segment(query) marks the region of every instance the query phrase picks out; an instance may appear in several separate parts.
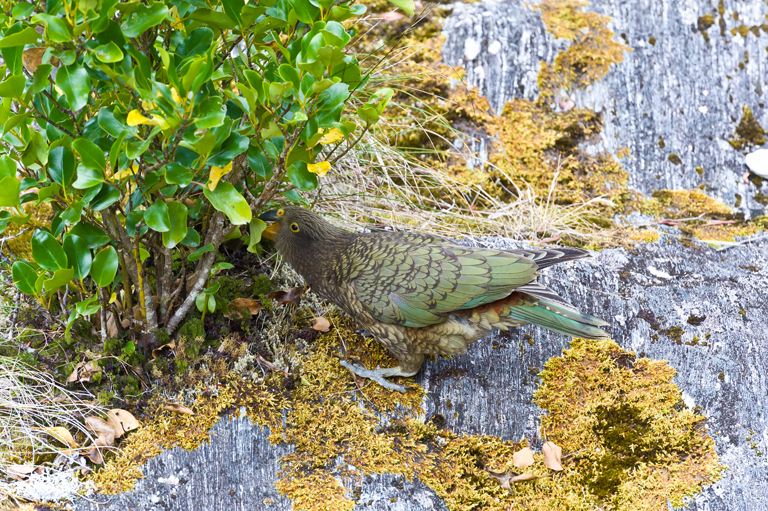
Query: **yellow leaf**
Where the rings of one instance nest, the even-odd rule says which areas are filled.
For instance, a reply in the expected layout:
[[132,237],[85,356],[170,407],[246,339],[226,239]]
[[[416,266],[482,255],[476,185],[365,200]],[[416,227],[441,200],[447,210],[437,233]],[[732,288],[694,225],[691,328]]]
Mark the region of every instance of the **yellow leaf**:
[[144,125],[152,125],[157,126],[164,130],[171,128],[163,117],[152,114],[152,118],[150,119],[141,114],[140,110],[136,109],[129,112],[127,119],[127,123],[129,126]]
[[221,178],[232,170],[232,162],[224,167],[220,167],[212,166],[210,171],[209,178],[208,187],[210,191],[214,191],[216,189],[217,185]]
[[113,304],[116,300],[117,298],[117,294],[114,292],[113,292],[110,297],[109,304]]
[[180,104],[184,101],[183,100],[178,93],[175,88],[171,88],[172,98],[175,103]]
[[344,137],[343,133],[337,128],[333,128],[327,133],[322,136],[318,142],[319,144],[323,145],[327,145],[335,143],[341,141]]
[[323,161],[315,164],[308,164],[307,169],[309,172],[314,173],[321,177],[325,176],[330,169],[332,165],[327,161]]
[[139,173],[139,168],[137,164],[132,165],[132,166],[117,172],[114,176],[114,180],[120,181],[126,177],[135,175]]
[[142,115],[138,109],[135,109],[128,113],[127,120],[127,124],[130,126],[134,126],[144,124],[149,124],[150,120],[146,117]]

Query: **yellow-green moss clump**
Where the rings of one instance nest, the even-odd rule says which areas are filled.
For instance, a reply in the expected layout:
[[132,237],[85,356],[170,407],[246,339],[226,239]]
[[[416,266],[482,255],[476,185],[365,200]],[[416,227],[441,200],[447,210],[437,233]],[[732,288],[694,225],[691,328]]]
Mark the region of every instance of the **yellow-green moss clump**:
[[548,29],[555,37],[573,41],[569,47],[559,53],[552,64],[542,62],[538,82],[543,97],[554,97],[564,91],[568,92],[575,88],[583,88],[606,75],[611,65],[622,62],[624,51],[632,51],[630,47],[613,40],[614,34],[608,27],[611,18],[582,9],[590,3],[585,0],[545,0],[538,5],[542,18]]
[[683,404],[680,390],[673,382],[675,371],[667,362],[635,357],[634,352],[627,352],[612,341],[576,340],[561,356],[548,361],[541,375],[543,384],[535,394],[535,402],[548,412],[542,418],[542,432],[573,456],[565,466],[563,480],[580,487],[586,502],[577,509],[611,508],[625,510],[667,509],[667,498],[675,508],[684,506],[683,498],[695,495],[702,487],[719,479],[724,469],[714,450],[714,441],[706,432],[705,418]]
[[[277,489],[292,500],[296,510],[352,510],[356,504],[353,490],[367,475],[385,473],[420,479],[454,510],[478,509],[504,511],[514,505],[533,510],[653,509],[667,498],[676,505],[719,476],[721,469],[701,417],[680,404],[680,390],[671,382],[674,371],[664,362],[637,359],[611,342],[577,341],[559,358],[548,361],[535,402],[549,413],[542,418],[542,434],[564,448],[564,471],[553,477],[539,452],[526,472],[543,478],[514,485],[510,493],[489,472],[519,472],[513,465],[513,454],[527,445],[490,436],[459,435],[439,427],[441,420],[426,421],[420,416],[424,391],[418,386],[404,395],[390,392],[366,380],[357,381],[333,356],[344,346],[348,356],[369,367],[396,363],[376,341],[360,338],[347,321],[334,317],[332,330],[318,337],[301,366],[294,369],[291,386],[255,382],[230,373],[219,380],[214,390],[200,383],[190,394],[194,416],[163,410],[164,400],[156,398],[146,405],[142,428],[129,434],[115,455],[108,455],[105,465],[89,477],[103,493],[117,493],[131,489],[147,459],[177,445],[190,450],[209,440],[210,429],[222,413],[244,407],[251,421],[270,428],[272,443],[288,442],[294,451],[282,459]],[[242,352],[231,340],[224,343],[231,354]]]
[[729,144],[735,149],[740,151],[751,147],[760,146],[766,143],[766,132],[755,118],[753,112],[748,106],[744,105],[742,117],[735,131],[733,138],[728,140]]

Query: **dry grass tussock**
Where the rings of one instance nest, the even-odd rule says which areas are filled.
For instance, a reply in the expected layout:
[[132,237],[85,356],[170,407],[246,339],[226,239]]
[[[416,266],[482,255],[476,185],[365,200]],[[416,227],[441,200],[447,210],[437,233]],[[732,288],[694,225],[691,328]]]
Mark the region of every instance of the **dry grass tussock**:
[[[594,208],[602,203],[600,198],[578,204],[560,205],[555,203],[558,173],[554,175],[547,197],[538,197],[533,188],[524,183],[508,193],[517,199],[506,202],[482,188],[483,179],[478,179],[476,184],[459,181],[438,166],[424,164],[400,150],[392,147],[370,135],[364,139],[358,147],[348,153],[321,182],[319,188],[309,198],[319,212],[335,217],[354,227],[382,226],[393,229],[417,230],[452,237],[496,235],[524,241],[535,241],[556,236],[584,241],[597,235],[598,228],[588,220],[588,212],[594,216]],[[484,174],[489,171],[475,167],[474,172]]]
[[[104,415],[105,410],[93,402],[84,400],[81,396],[64,388],[49,375],[29,367],[17,358],[2,356],[0,360],[0,508],[17,497],[47,500],[70,499],[79,488],[79,484],[67,476],[71,491],[66,496],[67,490],[61,485],[61,475],[82,468],[72,461],[78,457],[77,448],[72,449],[57,433],[62,428],[66,429],[80,445],[93,444],[95,437],[86,429],[82,418],[93,415]],[[33,493],[26,480],[33,477],[59,481],[54,488],[50,485],[41,485]],[[41,491],[48,495],[36,494]],[[69,452],[69,457],[62,452]]]

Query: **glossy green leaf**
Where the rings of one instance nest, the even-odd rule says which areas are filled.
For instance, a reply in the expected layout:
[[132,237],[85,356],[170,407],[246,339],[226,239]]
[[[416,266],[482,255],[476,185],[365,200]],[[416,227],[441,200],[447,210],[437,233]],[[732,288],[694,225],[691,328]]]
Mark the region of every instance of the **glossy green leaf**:
[[249,243],[247,249],[248,252],[255,253],[257,252],[256,246],[260,243],[262,234],[268,225],[262,220],[258,218],[253,218],[249,225]]
[[0,179],[0,207],[20,207],[20,198],[19,194],[20,190],[20,181],[16,177],[8,176]]
[[225,182],[219,182],[214,191],[210,191],[207,187],[203,187],[203,192],[215,209],[223,212],[230,220],[232,224],[239,225],[245,224],[250,222],[252,218],[252,212],[247,202],[244,198],[234,187],[231,183]]
[[77,178],[72,185],[74,188],[82,190],[90,188],[100,184],[104,182],[104,176],[102,172],[84,167],[80,167],[77,171]]
[[223,124],[226,111],[223,107],[222,98],[218,97],[212,97],[207,99],[200,105],[198,115],[195,121],[195,126],[199,129],[207,129],[217,127]]
[[110,237],[102,230],[97,226],[84,222],[79,222],[78,224],[74,225],[70,233],[76,235],[86,242],[89,249],[95,249],[101,247],[110,241]]
[[106,44],[100,45],[93,50],[96,56],[101,62],[108,63],[114,63],[123,60],[124,56],[122,51],[119,46],[112,41],[110,41]]
[[15,75],[17,76],[12,76],[0,83],[0,97],[7,97],[17,99],[21,98],[23,95],[26,82],[26,78],[22,75]]
[[156,3],[149,7],[143,5],[139,6],[136,11],[130,19],[122,24],[122,29],[123,33],[126,37],[133,38],[137,37],[142,34],[150,28],[156,26],[164,20],[168,12],[168,7],[162,3]]
[[119,200],[121,196],[121,193],[119,189],[113,186],[104,185],[101,190],[90,202],[90,209],[95,212],[105,209]]
[[91,141],[84,138],[79,138],[73,141],[72,146],[80,157],[81,164],[86,168],[100,171],[103,173],[106,168],[106,160],[104,152],[101,148]]
[[224,29],[234,29],[237,23],[231,19],[227,14],[206,8],[198,8],[187,16],[188,18],[197,21],[203,22],[212,27]]
[[31,21],[35,23],[39,23],[46,27],[45,34],[47,39],[53,42],[60,43],[70,42],[72,38],[72,34],[70,28],[63,18],[59,18],[49,14],[38,14],[32,17]]
[[85,201],[78,201],[69,205],[67,209],[61,213],[60,217],[64,225],[71,225],[75,224],[80,221],[82,214],[83,207],[85,206]]
[[144,220],[148,227],[158,232],[168,232],[171,228],[171,221],[168,208],[164,201],[160,200],[156,200],[150,207],[145,210],[144,215]]
[[27,27],[21,31],[11,35],[3,36],[0,40],[0,48],[4,48],[29,45],[35,44],[40,36],[33,27]]
[[23,261],[16,261],[12,266],[12,275],[14,283],[20,291],[28,295],[33,295],[37,293],[35,285],[38,278],[38,274],[32,266]]
[[307,191],[314,190],[317,186],[318,182],[315,174],[308,171],[306,162],[297,162],[288,169],[287,176],[291,183],[300,191]]
[[187,236],[187,228],[188,209],[184,204],[175,201],[167,204],[168,212],[170,220],[170,230],[162,233],[163,244],[168,248],[173,248]]
[[65,251],[56,239],[49,233],[41,230],[37,230],[32,237],[31,242],[32,255],[35,262],[43,268],[52,271],[68,267],[67,257]]
[[46,292],[49,295],[70,282],[74,276],[75,270],[71,268],[63,268],[65,269],[56,270],[51,278],[44,281],[43,288]]
[[190,253],[187,259],[192,262],[196,261],[201,258],[204,253],[209,252],[214,250],[213,244],[208,244],[203,246]]
[[17,165],[15,160],[3,154],[0,158],[0,178],[5,177],[15,177],[17,173]]
[[166,165],[165,172],[166,182],[169,184],[178,184],[182,186],[185,186],[189,185],[194,177],[194,174],[189,169],[178,163],[173,163]]
[[56,183],[63,186],[67,186],[71,184],[75,176],[76,160],[73,152],[68,147],[60,146],[50,150],[48,158],[48,169],[52,180]]
[[95,255],[91,268],[91,276],[96,284],[100,287],[105,287],[110,285],[114,280],[119,264],[117,253],[113,246],[108,246]]
[[90,77],[84,68],[76,64],[68,66],[63,66],[57,71],[56,78],[56,83],[64,92],[71,108],[75,111],[78,111],[86,105],[91,91]]
[[82,280],[89,274],[93,259],[87,243],[80,237],[69,232],[64,239],[63,247],[68,259],[69,266],[74,269],[74,276],[78,279]]
[[199,233],[194,228],[189,228],[185,237],[180,243],[185,246],[190,247],[197,247],[200,243],[201,239]]

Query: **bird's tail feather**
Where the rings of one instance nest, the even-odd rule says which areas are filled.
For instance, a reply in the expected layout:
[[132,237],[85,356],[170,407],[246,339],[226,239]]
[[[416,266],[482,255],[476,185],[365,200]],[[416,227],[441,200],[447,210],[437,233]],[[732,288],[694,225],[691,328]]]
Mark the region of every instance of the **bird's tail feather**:
[[609,324],[600,319],[554,303],[535,298],[531,301],[526,301],[525,305],[511,306],[508,317],[513,320],[537,325],[569,336],[592,339],[607,339],[609,334],[597,327]]

